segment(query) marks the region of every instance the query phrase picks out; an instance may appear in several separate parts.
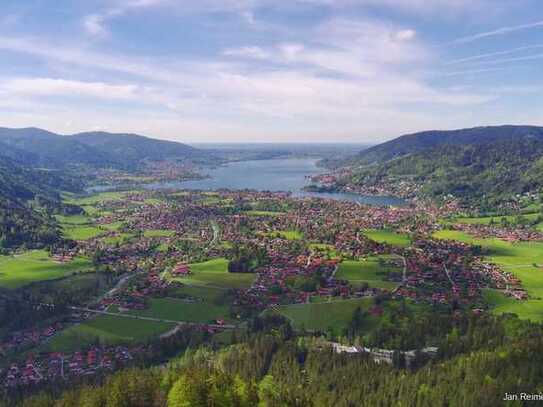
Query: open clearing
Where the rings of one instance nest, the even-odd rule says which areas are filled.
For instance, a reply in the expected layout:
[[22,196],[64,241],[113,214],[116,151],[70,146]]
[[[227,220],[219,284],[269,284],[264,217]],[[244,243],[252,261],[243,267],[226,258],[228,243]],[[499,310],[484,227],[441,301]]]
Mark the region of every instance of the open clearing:
[[277,231],[266,233],[263,234],[265,235],[274,238],[274,237],[278,237],[289,240],[299,240],[303,239],[303,235],[301,232],[294,230],[290,230],[286,231]]
[[497,292],[486,293],[485,297],[496,313],[511,312],[517,313],[520,318],[531,319],[535,321],[543,321],[543,242],[525,242],[511,243],[496,238],[482,239],[477,239],[464,232],[449,230],[444,230],[434,233],[435,238],[457,240],[483,247],[487,251],[486,260],[500,266],[506,271],[511,272],[521,280],[530,297],[528,301],[514,301]]
[[190,266],[192,274],[186,277],[178,278],[174,278],[185,284],[199,286],[219,287],[224,289],[235,288],[242,288],[249,287],[252,283],[254,281],[255,275],[251,273],[232,273],[228,272],[228,260],[224,258],[218,258],[204,262],[191,264]]
[[133,310],[129,311],[128,314],[155,318],[176,321],[198,322],[207,323],[214,322],[218,319],[230,320],[229,306],[223,305],[218,305],[208,302],[196,302],[190,303],[179,299],[171,298],[154,298],[149,300],[149,308],[139,311]]
[[[517,220],[517,215],[509,215],[505,216],[497,216],[475,217],[461,217],[454,220],[455,223],[472,224],[482,224],[487,225],[491,223],[499,224],[502,220],[502,218],[506,218],[507,222],[513,223]],[[532,221],[536,219],[540,216],[538,213],[531,213],[527,214],[520,214],[520,216],[528,221]]]
[[53,337],[45,346],[45,351],[63,352],[67,352],[91,346],[95,344],[108,345],[127,344],[144,342],[163,333],[173,328],[174,324],[112,316],[110,315],[102,315],[77,325],[72,326],[62,331]]
[[398,282],[388,281],[384,280],[387,272],[401,272],[401,269],[397,267],[385,265],[381,265],[379,259],[385,260],[385,261],[391,257],[380,256],[382,257],[372,256],[366,259],[357,261],[344,261],[340,264],[335,278],[346,280],[355,285],[359,285],[363,283],[367,283],[371,287],[387,289],[392,289],[398,286]]
[[337,300],[330,302],[325,302],[302,304],[296,304],[276,307],[275,310],[290,320],[295,328],[299,329],[303,328],[311,330],[325,330],[331,327],[333,330],[340,330],[346,327],[352,319],[353,314],[357,307],[366,310],[373,304],[373,299],[368,298],[363,299],[341,300]]
[[74,273],[91,269],[92,265],[89,260],[82,258],[77,258],[70,262],[64,263],[58,263],[51,259],[46,251],[42,250],[35,250],[26,252],[22,254],[13,256],[0,256],[0,286],[12,289],[16,288],[38,281],[48,280],[60,278]]
[[396,232],[392,230],[386,229],[368,229],[363,231],[363,234],[370,239],[380,243],[384,243],[395,246],[403,247],[407,247],[411,244],[411,240],[408,235]]

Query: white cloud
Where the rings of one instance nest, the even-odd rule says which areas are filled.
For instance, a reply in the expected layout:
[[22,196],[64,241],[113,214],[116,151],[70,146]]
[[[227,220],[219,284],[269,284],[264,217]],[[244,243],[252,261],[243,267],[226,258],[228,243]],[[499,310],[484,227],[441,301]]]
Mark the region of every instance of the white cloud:
[[398,31],[395,35],[395,39],[399,41],[409,41],[415,38],[416,34],[416,31],[411,29],[405,29],[407,30],[402,30]]
[[102,15],[96,14],[92,14],[85,17],[83,21],[84,29],[85,27],[86,32],[94,36],[102,37],[107,35],[108,31],[104,24],[106,19],[106,17]]
[[248,46],[244,47],[228,49],[222,52],[223,56],[229,56],[245,58],[258,59],[268,59],[272,56],[269,52],[260,47],[256,46]]
[[109,84],[102,82],[86,82],[62,79],[44,78],[15,78],[0,83],[0,89],[6,92],[17,95],[26,95],[75,96],[79,97],[83,96],[104,99],[130,99],[136,96],[138,91],[138,87],[134,85],[123,85]]

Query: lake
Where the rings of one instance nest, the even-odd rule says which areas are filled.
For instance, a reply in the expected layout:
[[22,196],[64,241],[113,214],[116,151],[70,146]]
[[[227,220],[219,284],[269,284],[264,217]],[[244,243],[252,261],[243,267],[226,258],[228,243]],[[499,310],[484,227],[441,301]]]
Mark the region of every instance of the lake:
[[290,191],[295,196],[313,196],[331,199],[344,200],[379,206],[388,205],[399,206],[405,204],[404,200],[395,197],[379,196],[369,196],[350,193],[333,193],[305,192],[302,188],[310,183],[308,176],[319,174],[325,171],[316,165],[318,160],[302,158],[298,159],[290,158],[286,159],[277,159],[233,162],[211,169],[202,172],[209,177],[204,179],[180,182],[163,182],[146,185],[150,189],[179,189],[206,190],[229,189],[235,190],[246,189],[265,191]]

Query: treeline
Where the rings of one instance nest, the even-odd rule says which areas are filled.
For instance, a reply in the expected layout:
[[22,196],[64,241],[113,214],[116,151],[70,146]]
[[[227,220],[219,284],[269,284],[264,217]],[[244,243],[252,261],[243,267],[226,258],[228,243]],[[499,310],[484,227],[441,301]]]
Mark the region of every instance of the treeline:
[[230,258],[228,266],[228,271],[234,273],[249,273],[254,272],[255,269],[269,262],[269,257],[265,248],[254,244],[242,244],[234,243],[229,256]]
[[[25,399],[20,405],[25,407],[96,406],[282,406],[335,406],[339,407],[362,406],[500,406],[505,393],[535,393],[543,390],[543,327],[521,321],[513,317],[474,316],[473,321],[465,331],[451,331],[449,341],[464,344],[461,353],[446,355],[415,370],[401,369],[384,364],[376,364],[367,354],[335,354],[320,338],[295,336],[284,322],[260,320],[251,324],[252,334],[244,341],[219,350],[213,350],[207,347],[187,352],[164,368],[130,369],[112,375],[99,385],[84,385],[59,394],[45,393]],[[489,336],[501,334],[498,341],[488,341]]]

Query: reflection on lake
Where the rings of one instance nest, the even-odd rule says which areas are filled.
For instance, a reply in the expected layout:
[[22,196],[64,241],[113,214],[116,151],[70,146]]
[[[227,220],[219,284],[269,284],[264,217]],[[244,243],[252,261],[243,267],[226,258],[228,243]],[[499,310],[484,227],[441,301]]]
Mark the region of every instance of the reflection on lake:
[[263,191],[290,191],[295,196],[312,196],[333,199],[346,200],[373,205],[401,205],[406,202],[400,198],[381,196],[368,196],[349,193],[329,193],[305,192],[301,189],[309,183],[308,177],[324,171],[316,165],[317,160],[313,159],[280,159],[234,162],[209,170],[204,173],[208,178],[198,180],[179,182],[163,182],[146,185],[150,189],[163,189],[167,188],[178,189],[206,190],[227,189],[251,189]]

